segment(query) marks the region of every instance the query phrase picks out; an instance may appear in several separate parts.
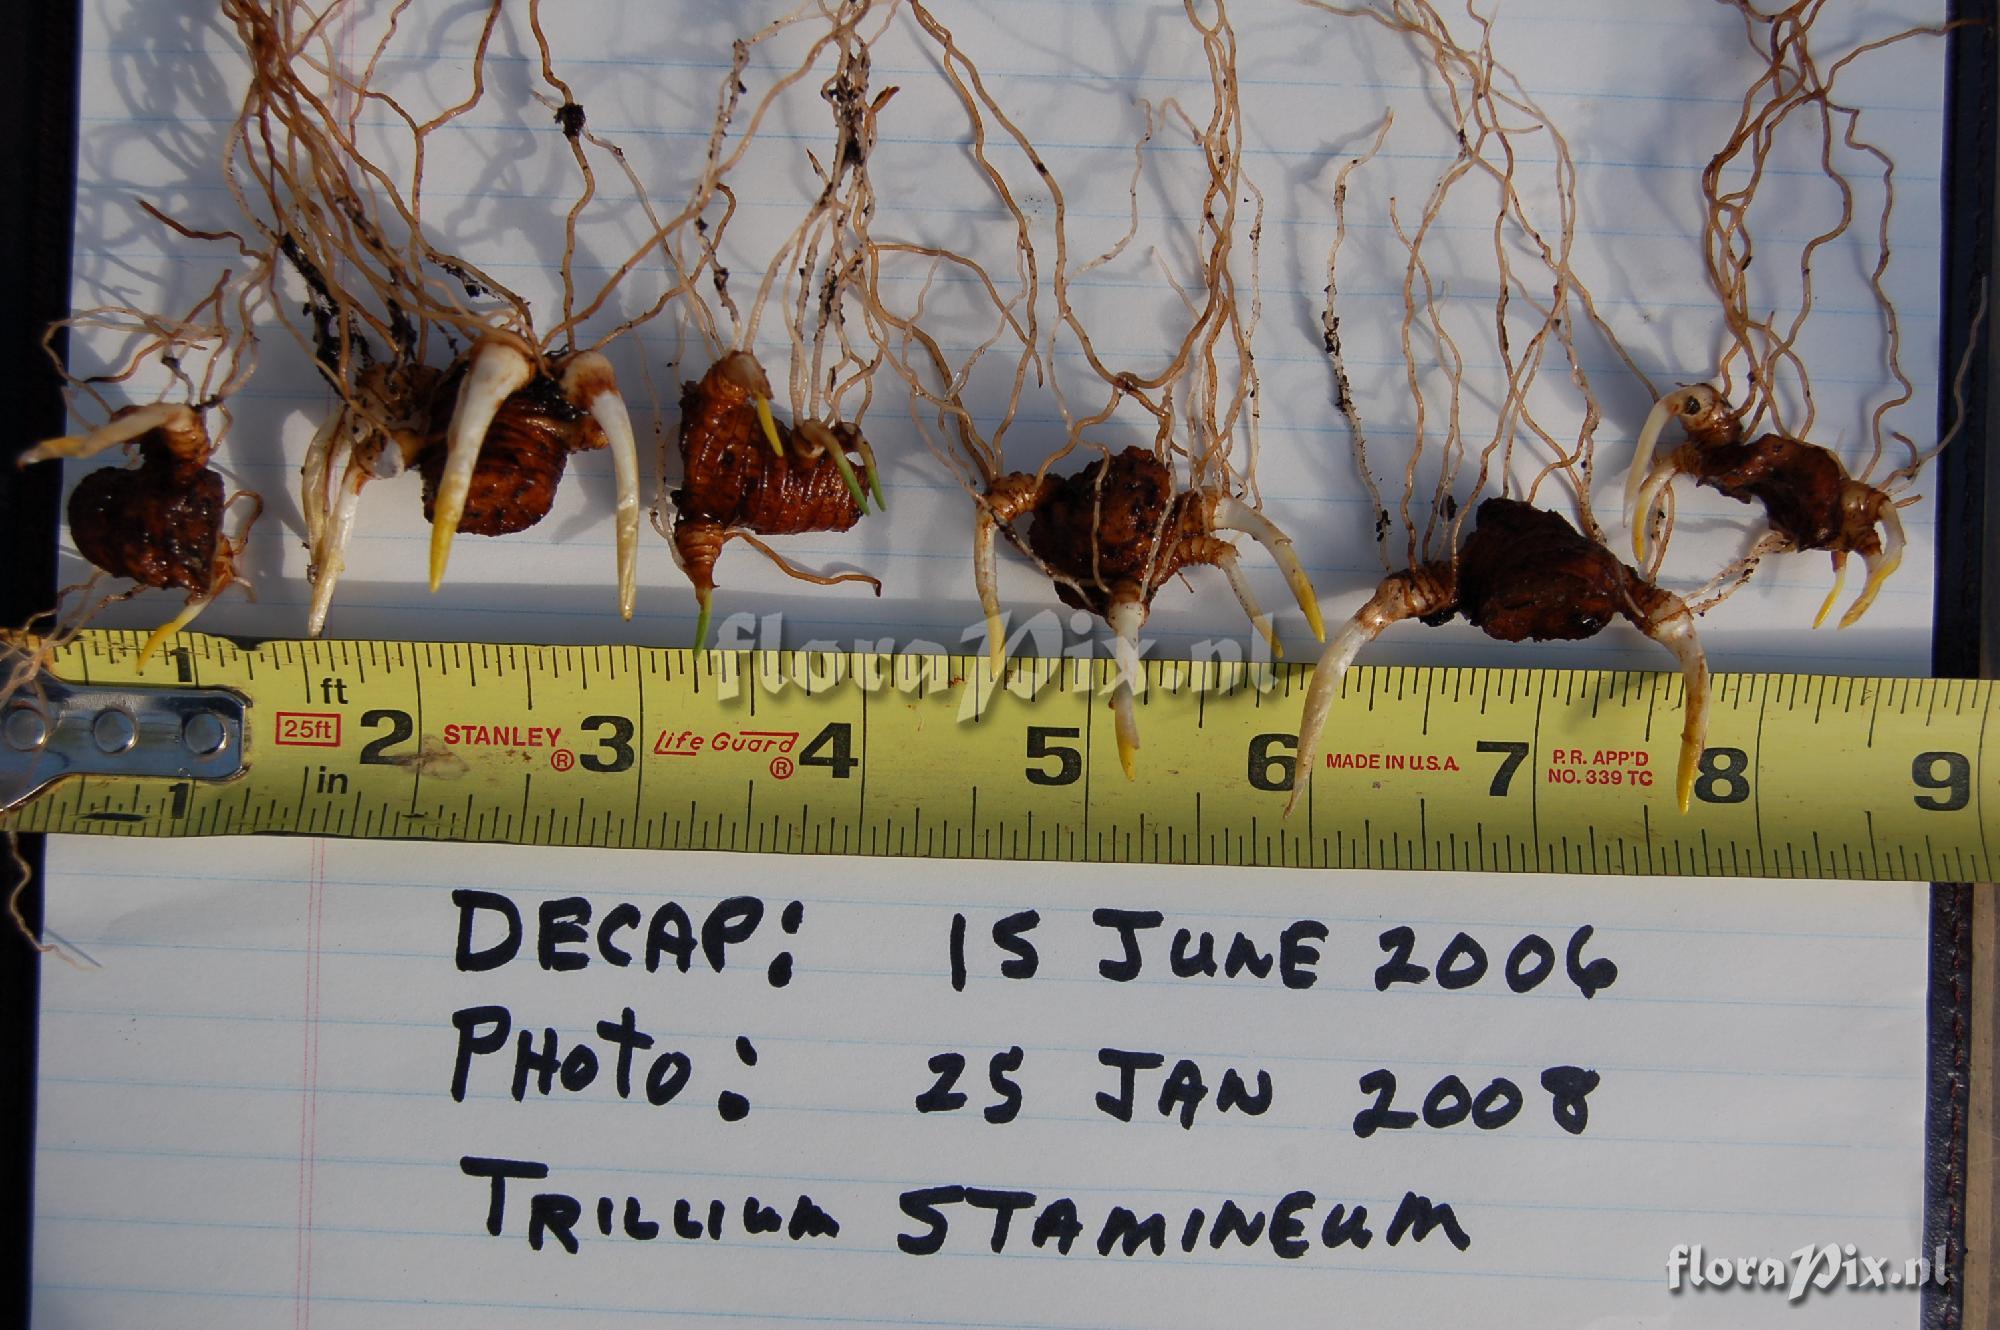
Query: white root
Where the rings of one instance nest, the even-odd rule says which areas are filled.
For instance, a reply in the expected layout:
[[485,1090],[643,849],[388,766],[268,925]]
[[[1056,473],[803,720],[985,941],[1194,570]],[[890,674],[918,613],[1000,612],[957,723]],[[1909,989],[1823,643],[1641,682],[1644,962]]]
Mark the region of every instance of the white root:
[[339,577],[345,568],[345,551],[350,542],[358,510],[361,490],[372,476],[358,461],[349,465],[343,477],[337,500],[325,526],[324,539],[313,555],[314,581],[308,616],[308,636],[315,638],[321,635]]
[[614,472],[616,488],[615,538],[619,613],[629,621],[635,610],[640,502],[637,443],[629,413],[617,389],[615,376],[608,360],[598,352],[586,351],[571,357],[564,368],[561,386],[566,397],[587,409],[605,434]]
[[1444,610],[1451,602],[1446,595],[1421,593],[1408,572],[1389,576],[1324,649],[1315,668],[1302,715],[1293,787],[1283,812],[1289,816],[1306,789],[1318,755],[1321,736],[1344,677],[1365,645],[1375,640],[1390,624]]
[[1893,504],[1883,503],[1878,519],[1882,526],[1882,549],[1879,554],[1863,556],[1868,574],[1863,590],[1839,622],[1838,628],[1847,628],[1859,620],[1872,605],[1885,582],[1900,566],[1907,544],[1904,530]]
[[206,453],[207,437],[196,413],[187,405],[158,403],[126,411],[85,435],[60,436],[43,442],[21,453],[16,463],[23,467],[54,458],[86,458],[138,438],[156,429],[166,429],[173,451],[181,455],[200,456]]
[[1263,612],[1242,569],[1240,560],[1233,549],[1218,554],[1214,561],[1215,565],[1223,571],[1242,608],[1256,630],[1266,643],[1274,660],[1283,658],[1283,650],[1270,616]]
[[437,591],[447,566],[451,542],[461,520],[484,439],[505,399],[528,385],[535,373],[534,353],[524,342],[509,333],[487,333],[473,348],[449,424],[446,461],[435,501],[428,582],[432,591]]
[[1679,393],[1675,392],[1661,397],[1650,410],[1638,436],[1634,457],[1626,474],[1624,492],[1624,520],[1634,531],[1635,549],[1640,559],[1644,558],[1642,546],[1645,531],[1651,519],[1635,522],[1635,514],[1643,486],[1653,479],[1654,457],[1659,439],[1669,419],[1676,415]]
[[986,624],[989,660],[992,676],[997,679],[1005,665],[1006,655],[1005,635],[998,595],[995,550],[997,523],[988,505],[980,501],[976,506],[973,558],[975,581]]
[[1626,518],[1631,527],[1635,559],[1643,568],[1647,558],[1647,538],[1656,518],[1663,494],[1677,472],[1672,461],[1668,460],[1657,465],[1636,489],[1636,511],[1628,504]]
[[[303,505],[306,516],[309,542],[308,576],[312,586],[307,625],[308,637],[320,637],[338,578],[344,567],[344,554],[358,499],[359,482],[354,474],[354,424],[349,412],[342,408],[316,436],[305,463]],[[337,483],[339,491],[337,499],[331,494]],[[342,509],[347,511],[343,526]]]
[[1680,598],[1667,595],[1666,612],[1652,615],[1641,627],[1647,636],[1666,647],[1680,664],[1685,684],[1686,704],[1676,783],[1676,802],[1681,813],[1687,813],[1698,763],[1704,748],[1710,698],[1709,675],[1705,657],[1695,632],[1694,617]]
[[1316,666],[1302,715],[1294,783],[1284,811],[1289,816],[1307,786],[1317,758],[1320,738],[1343,678],[1364,646],[1375,639],[1391,620],[1376,621],[1364,618],[1365,610],[1348,622],[1325,647]]
[[1136,779],[1136,756],[1140,746],[1135,711],[1135,695],[1143,685],[1143,671],[1140,660],[1138,636],[1146,616],[1145,606],[1135,598],[1112,603],[1105,616],[1113,632],[1113,651],[1118,675],[1112,695],[1114,726],[1121,766],[1128,780]]
[[309,577],[316,576],[322,532],[327,519],[334,464],[331,459],[335,435],[349,436],[346,426],[348,410],[343,406],[327,417],[310,441],[301,470],[301,493],[300,504],[306,527],[307,546],[311,553]]
[[1267,550],[1284,574],[1316,640],[1325,642],[1326,634],[1316,594],[1290,539],[1264,515],[1232,495],[1216,495],[1210,516],[1209,529],[1239,531],[1249,535]]

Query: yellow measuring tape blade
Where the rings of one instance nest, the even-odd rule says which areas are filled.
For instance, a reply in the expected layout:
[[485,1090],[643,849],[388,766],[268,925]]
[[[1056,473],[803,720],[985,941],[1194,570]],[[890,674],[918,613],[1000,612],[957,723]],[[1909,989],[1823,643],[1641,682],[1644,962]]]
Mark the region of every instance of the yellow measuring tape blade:
[[996,683],[983,657],[316,641],[245,644],[188,634],[138,671],[139,634],[91,631],[55,654],[50,672],[69,682],[230,689],[248,700],[243,774],[225,783],[96,775],[65,777],[0,819],[10,830],[179,835],[275,832],[555,845],[1208,864],[1963,880],[1990,880],[1987,721],[1997,701],[1988,681],[1720,674],[1691,812],[1679,814],[1672,798],[1683,702],[1677,677],[1647,673],[1465,668],[1356,668],[1344,682],[1306,798],[1285,818],[1306,668],[1153,661],[1137,708],[1142,741],[1136,781],[1121,775],[1108,710],[1109,661],[1015,660]]

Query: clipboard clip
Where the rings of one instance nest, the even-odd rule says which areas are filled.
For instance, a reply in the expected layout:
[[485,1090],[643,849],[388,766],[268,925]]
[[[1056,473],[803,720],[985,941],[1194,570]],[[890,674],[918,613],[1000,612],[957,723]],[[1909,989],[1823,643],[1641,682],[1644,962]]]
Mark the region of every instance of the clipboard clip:
[[41,670],[19,688],[0,710],[0,812],[8,812],[57,780],[73,775],[217,782],[232,779],[245,771],[245,699],[231,689],[75,684]]

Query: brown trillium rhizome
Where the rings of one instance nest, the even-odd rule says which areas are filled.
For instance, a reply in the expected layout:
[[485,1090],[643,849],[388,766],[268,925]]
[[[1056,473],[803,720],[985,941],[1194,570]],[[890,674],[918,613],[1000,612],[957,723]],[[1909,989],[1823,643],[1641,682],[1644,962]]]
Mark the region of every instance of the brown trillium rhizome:
[[[977,507],[974,551],[975,578],[987,626],[990,659],[996,678],[1006,658],[994,556],[996,531],[1003,531],[1051,576],[1062,603],[1098,615],[1111,627],[1118,678],[1111,698],[1120,760],[1128,779],[1134,776],[1139,743],[1134,699],[1141,682],[1139,635],[1157,591],[1187,566],[1208,565],[1222,569],[1244,610],[1277,657],[1282,652],[1268,616],[1260,609],[1242,572],[1235,547],[1216,533],[1243,531],[1264,546],[1281,568],[1317,639],[1325,640],[1315,594],[1290,541],[1269,519],[1232,494],[1208,488],[1175,493],[1171,470],[1152,451],[1130,446],[1061,479],[1016,472],[996,478]],[[1023,517],[1032,518],[1024,540],[1013,525]]]
[[[1658,400],[1645,420],[1625,488],[1625,519],[1632,531],[1635,557],[1645,563],[1647,542],[1668,486],[1676,476],[1684,475],[1739,502],[1763,504],[1770,533],[1756,544],[1756,553],[1821,550],[1831,554],[1836,579],[1813,622],[1821,626],[1840,595],[1849,554],[1860,554],[1869,573],[1862,591],[1837,624],[1846,629],[1863,616],[1902,559],[1906,542],[1895,501],[1886,490],[1850,477],[1839,458],[1827,449],[1772,432],[1746,442],[1742,418],[1713,387],[1700,384],[1675,389]],[[1669,421],[1679,421],[1686,441],[1655,461],[1657,444]]]
[[302,507],[306,517],[313,589],[308,631],[320,635],[343,564],[362,490],[369,482],[414,466],[423,475],[425,512],[432,524],[428,580],[433,591],[441,584],[455,534],[500,535],[527,529],[547,515],[571,453],[609,447],[616,486],[616,558],[619,613],[629,620],[635,609],[640,505],[636,439],[609,360],[594,349],[543,357],[525,340],[507,331],[488,332],[444,375],[424,367],[371,367],[360,376],[356,400],[345,401],[312,441],[303,470]]
[[[46,441],[20,455],[20,466],[57,458],[86,458],[121,445],[137,453],[135,466],[94,470],[80,480],[68,500],[69,527],[80,554],[100,569],[148,588],[186,590],[186,607],[147,637],[137,660],[142,668],[164,641],[192,622],[225,588],[244,581],[235,570],[249,531],[262,509],[262,499],[248,490],[226,495],[222,476],[208,465],[216,447],[198,411],[186,405],[155,404],[123,408],[95,431]],[[224,530],[228,512],[241,501],[248,509],[233,534]]]
[[699,606],[696,647],[706,644],[711,614],[715,564],[725,543],[739,538],[759,549],[789,576],[821,585],[864,580],[880,594],[880,582],[864,573],[814,574],[791,565],[758,537],[851,529],[866,512],[871,494],[879,511],[885,507],[873,451],[854,425],[807,420],[788,425],[773,416],[769,380],[755,356],[736,350],[720,357],[699,381],[684,384],[678,441],[684,481],[670,496],[671,514],[661,516],[677,562],[694,585]]

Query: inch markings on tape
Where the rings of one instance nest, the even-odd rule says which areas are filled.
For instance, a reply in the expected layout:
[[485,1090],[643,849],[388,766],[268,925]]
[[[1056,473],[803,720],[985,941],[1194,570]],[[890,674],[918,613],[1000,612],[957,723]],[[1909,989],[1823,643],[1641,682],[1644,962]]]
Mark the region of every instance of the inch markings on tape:
[[50,686],[17,694],[0,724],[0,829],[166,836],[273,832],[553,845],[1085,861],[1990,881],[1989,789],[2000,776],[1987,736],[1996,694],[1988,681],[1719,674],[1690,813],[1677,812],[1672,793],[1683,697],[1676,677],[1649,673],[1469,668],[1357,668],[1346,677],[1307,796],[1287,819],[1305,667],[1151,661],[1141,699],[1138,779],[1120,772],[1108,709],[1109,661],[1012,660],[996,682],[982,657],[321,641],[244,643],[190,634],[138,671],[138,634],[91,630],[53,655]]

